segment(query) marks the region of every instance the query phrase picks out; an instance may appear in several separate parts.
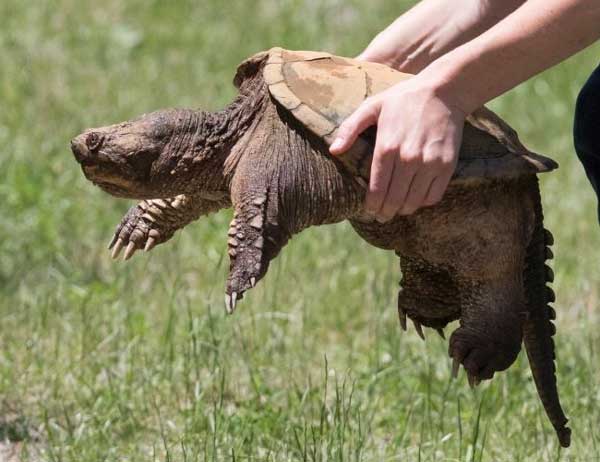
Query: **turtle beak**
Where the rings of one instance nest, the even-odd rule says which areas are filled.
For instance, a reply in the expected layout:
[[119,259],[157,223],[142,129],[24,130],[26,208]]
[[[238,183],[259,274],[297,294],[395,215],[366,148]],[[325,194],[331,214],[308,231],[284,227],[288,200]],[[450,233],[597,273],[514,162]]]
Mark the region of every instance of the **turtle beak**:
[[88,149],[84,139],[82,135],[80,135],[71,140],[71,149],[78,163],[83,167],[91,165],[92,161],[89,149]]

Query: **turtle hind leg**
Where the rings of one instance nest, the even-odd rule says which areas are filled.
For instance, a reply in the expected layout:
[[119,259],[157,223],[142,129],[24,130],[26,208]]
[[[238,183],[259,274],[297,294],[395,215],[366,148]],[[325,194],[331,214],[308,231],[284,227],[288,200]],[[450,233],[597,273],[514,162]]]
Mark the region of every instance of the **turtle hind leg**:
[[444,338],[443,330],[449,322],[456,320],[460,317],[460,301],[458,288],[450,272],[445,268],[434,265],[422,259],[411,257],[401,256],[402,279],[400,283],[401,289],[398,296],[398,312],[402,329],[407,330],[406,321],[407,317],[412,320],[420,336],[422,336],[421,325],[435,329]]
[[461,279],[459,284],[462,303],[462,309],[459,328],[452,333],[449,343],[449,356],[453,358],[455,374],[460,363],[464,366],[471,386],[483,380],[490,380],[495,373],[505,370],[513,364],[521,349],[522,333],[522,315],[526,311],[521,282],[517,279],[513,280],[507,276],[500,275],[494,279]]

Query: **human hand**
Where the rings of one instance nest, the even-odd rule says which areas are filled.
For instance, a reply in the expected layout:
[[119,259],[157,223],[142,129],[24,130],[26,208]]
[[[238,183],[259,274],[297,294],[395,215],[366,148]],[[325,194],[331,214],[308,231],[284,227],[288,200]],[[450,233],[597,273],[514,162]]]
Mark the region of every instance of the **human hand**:
[[433,85],[421,77],[415,76],[367,99],[339,128],[336,138],[330,147],[332,155],[340,155],[349,149],[364,130],[373,125],[378,126],[370,179],[364,208],[381,222],[388,221],[397,214],[408,215],[425,206],[432,206],[441,200],[456,166],[466,114],[444,98],[440,96]]

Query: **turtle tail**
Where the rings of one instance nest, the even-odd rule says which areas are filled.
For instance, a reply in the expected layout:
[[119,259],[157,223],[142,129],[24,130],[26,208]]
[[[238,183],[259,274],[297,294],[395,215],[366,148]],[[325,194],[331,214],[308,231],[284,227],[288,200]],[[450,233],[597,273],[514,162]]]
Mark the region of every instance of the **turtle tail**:
[[557,386],[554,342],[553,337],[557,330],[552,322],[556,317],[555,311],[550,304],[556,300],[553,290],[546,284],[553,281],[554,277],[552,270],[544,262],[554,257],[550,248],[553,243],[552,234],[543,227],[543,215],[538,181],[535,175],[532,187],[532,197],[534,201],[535,217],[535,226],[527,252],[524,279],[528,308],[528,312],[523,324],[523,335],[525,347],[538,393],[547,415],[555,430],[562,447],[570,446],[571,430],[566,425],[568,421],[561,407]]

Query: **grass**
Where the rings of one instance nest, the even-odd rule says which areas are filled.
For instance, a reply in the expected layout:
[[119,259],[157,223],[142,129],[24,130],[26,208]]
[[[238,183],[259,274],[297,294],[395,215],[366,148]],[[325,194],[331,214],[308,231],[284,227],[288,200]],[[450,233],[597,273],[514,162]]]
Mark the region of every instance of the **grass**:
[[492,104],[520,133],[528,145],[559,160],[562,169],[542,179],[546,221],[555,234],[559,385],[574,433],[572,448],[561,452],[538,401],[524,354],[509,371],[472,393],[463,377],[451,382],[445,342],[428,332],[427,342],[399,331],[394,307],[399,273],[396,257],[365,245],[345,224],[310,230],[295,238],[271,267],[269,275],[244,301],[234,317],[224,317],[222,297],[227,267],[225,240],[229,211],[209,217],[178,234],[172,242],[125,264],[111,262],[105,247],[117,222],[131,204],[109,197],[86,182],[68,150],[69,139],[86,127],[123,120],[160,107],[177,106],[220,108],[233,97],[232,77],[236,64],[251,53],[276,45],[300,49],[323,49],[353,55],[411,2],[340,0],[141,1],[0,1],[0,103],[0,439],[13,442],[21,460],[78,461],[590,461],[600,456],[599,332],[600,242],[593,194],[571,149],[571,116],[576,93],[599,59],[598,45],[524,85]]

